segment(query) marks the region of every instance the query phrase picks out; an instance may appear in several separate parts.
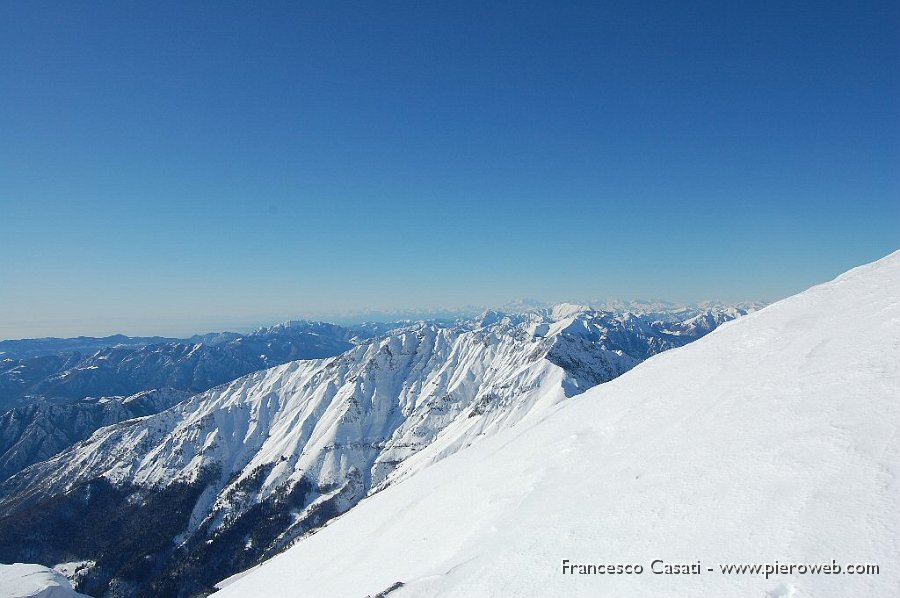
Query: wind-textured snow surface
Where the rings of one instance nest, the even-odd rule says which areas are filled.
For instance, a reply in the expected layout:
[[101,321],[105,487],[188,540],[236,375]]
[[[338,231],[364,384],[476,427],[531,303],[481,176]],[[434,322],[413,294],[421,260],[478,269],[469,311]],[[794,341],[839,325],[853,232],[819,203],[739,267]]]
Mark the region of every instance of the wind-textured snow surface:
[[[225,587],[218,597],[360,597],[390,590],[390,598],[414,596],[670,596],[831,597],[900,595],[900,252],[896,253],[720,328],[694,344],[655,356],[624,376],[557,405],[549,414],[490,437],[368,498],[323,529]],[[718,572],[719,563],[832,563],[878,563],[879,575],[822,574],[729,575]],[[562,559],[578,563],[638,563],[645,568],[641,575],[565,575]],[[703,564],[700,575],[657,575],[649,572],[653,560]]]
[[89,598],[85,595],[74,591],[68,579],[54,570],[40,565],[17,563],[10,565],[0,564],[0,598]]

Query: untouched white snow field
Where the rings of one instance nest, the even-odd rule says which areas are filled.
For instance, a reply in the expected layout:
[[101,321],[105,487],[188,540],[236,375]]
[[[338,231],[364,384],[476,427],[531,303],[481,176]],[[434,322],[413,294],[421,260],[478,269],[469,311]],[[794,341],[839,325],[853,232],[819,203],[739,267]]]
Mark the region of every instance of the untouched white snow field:
[[18,563],[10,565],[0,565],[0,598],[88,598],[83,594],[75,592],[67,578],[52,569],[36,564],[29,564]]
[[[550,409],[549,414],[492,436],[367,499],[317,533],[224,587],[217,597],[361,597],[389,590],[390,598],[414,596],[602,596],[827,597],[900,596],[900,256],[899,252],[733,322],[686,347],[659,354],[621,377]],[[721,574],[718,564],[832,564],[878,564],[879,574]],[[643,574],[564,574],[564,558],[575,564],[639,564]],[[700,574],[652,574],[654,562],[700,564]]]

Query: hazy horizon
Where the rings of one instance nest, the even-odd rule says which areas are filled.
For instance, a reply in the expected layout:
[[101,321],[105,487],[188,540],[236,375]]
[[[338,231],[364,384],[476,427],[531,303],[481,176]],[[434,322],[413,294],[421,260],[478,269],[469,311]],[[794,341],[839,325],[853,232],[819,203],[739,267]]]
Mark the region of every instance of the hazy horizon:
[[0,5],[0,235],[0,337],[122,333],[181,334],[332,313],[503,304],[512,298],[661,297],[675,302],[777,300],[888,254],[900,245],[900,74],[900,5],[894,2],[738,4],[535,2],[525,9],[509,3],[290,3],[68,4],[11,2]]
[[[565,303],[595,307],[601,307],[611,303],[653,303],[668,304],[673,307],[692,307],[708,303],[737,304],[767,304],[772,302],[752,298],[745,301],[724,301],[709,299],[693,302],[675,302],[660,298],[612,298],[543,301],[531,298],[520,298],[499,304],[451,306],[438,308],[418,307],[352,310],[336,312],[316,312],[235,317],[204,315],[180,319],[165,320],[129,318],[120,322],[102,318],[95,320],[33,322],[30,329],[48,333],[22,336],[7,336],[0,329],[0,341],[50,338],[103,337],[121,334],[134,337],[153,337],[188,338],[192,336],[220,332],[247,333],[262,328],[292,321],[318,321],[344,325],[353,325],[371,322],[383,323],[410,320],[433,320],[474,317],[488,310],[495,310],[515,312],[550,307]],[[523,300],[526,304],[516,305]]]

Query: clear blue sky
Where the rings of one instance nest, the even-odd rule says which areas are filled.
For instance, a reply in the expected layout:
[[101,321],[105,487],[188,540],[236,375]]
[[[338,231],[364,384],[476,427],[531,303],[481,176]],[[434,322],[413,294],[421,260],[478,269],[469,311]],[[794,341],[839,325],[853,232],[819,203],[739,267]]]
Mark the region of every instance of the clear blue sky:
[[269,2],[9,2],[0,3],[0,338],[111,332],[176,334],[345,310],[497,304],[522,296],[551,300],[649,296],[679,301],[777,299],[900,248],[900,3],[886,2]]

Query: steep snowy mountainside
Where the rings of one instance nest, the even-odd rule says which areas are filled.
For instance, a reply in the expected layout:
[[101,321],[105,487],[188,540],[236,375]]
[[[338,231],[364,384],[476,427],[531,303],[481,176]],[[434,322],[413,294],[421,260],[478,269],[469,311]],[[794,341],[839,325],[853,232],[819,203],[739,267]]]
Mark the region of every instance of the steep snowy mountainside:
[[[356,346],[336,358],[293,362],[249,375],[196,396],[162,413],[98,430],[91,438],[48,460],[28,468],[0,485],[0,557],[55,562],[76,558],[100,563],[78,589],[99,595],[175,595],[203,590],[215,581],[282,549],[296,538],[352,507],[367,495],[503,429],[541,413],[559,401],[618,376],[649,356],[694,340],[690,334],[673,331],[674,323],[629,314],[598,312],[574,305],[513,315],[491,312],[459,325],[415,324]],[[153,521],[156,515],[165,519],[155,523],[153,543],[133,543],[130,519]],[[38,533],[45,540],[22,555],[23,539]],[[153,564],[136,571],[134,560]],[[111,526],[117,518],[126,524]]]
[[[741,596],[800,597],[893,596],[900,592],[900,488],[900,256],[898,252],[720,328],[694,344],[655,356],[625,375],[453,455],[364,500],[352,510],[265,564],[226,582],[221,597],[373,596],[390,588],[390,596]],[[719,564],[831,564],[834,558],[844,574],[722,574]],[[643,574],[579,575],[562,571],[564,558],[575,564],[641,564]],[[699,574],[654,574],[668,564],[701,562]],[[880,574],[846,574],[848,564],[878,564]]]
[[156,388],[170,388],[192,392],[200,392],[252,372],[297,359],[321,358],[337,355],[352,347],[354,342],[369,338],[369,331],[364,328],[356,330],[325,323],[299,321],[261,329],[251,334],[243,335],[228,333],[206,335],[196,342],[179,341],[137,346],[125,344],[105,347],[91,354],[71,352],[17,359],[10,358],[0,359],[0,411],[39,400],[63,402],[85,398],[117,395],[124,396]]
[[10,410],[0,415],[0,482],[31,465],[45,460],[87,438],[99,428],[131,419],[161,412],[190,397],[190,393],[167,389],[140,392],[129,397],[106,397],[98,399],[87,398],[73,403],[55,404],[44,402],[36,402]]

